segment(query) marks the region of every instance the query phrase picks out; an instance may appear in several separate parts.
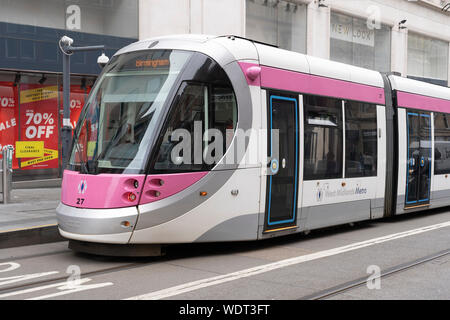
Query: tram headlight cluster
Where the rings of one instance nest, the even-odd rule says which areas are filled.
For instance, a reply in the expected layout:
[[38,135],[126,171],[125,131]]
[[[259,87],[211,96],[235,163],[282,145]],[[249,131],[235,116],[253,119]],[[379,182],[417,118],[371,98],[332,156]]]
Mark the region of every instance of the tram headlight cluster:
[[134,192],[129,192],[127,198],[130,202],[134,202],[135,201],[137,197],[136,194],[132,193]]

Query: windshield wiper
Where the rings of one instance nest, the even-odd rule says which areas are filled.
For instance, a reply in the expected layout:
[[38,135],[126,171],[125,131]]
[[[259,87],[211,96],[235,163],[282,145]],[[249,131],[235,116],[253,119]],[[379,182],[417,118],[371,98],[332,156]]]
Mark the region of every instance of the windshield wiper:
[[88,174],[89,173],[88,164],[85,162],[81,160],[82,156],[81,149],[80,151],[79,144],[75,142],[75,145],[76,151],[80,156],[80,162],[81,168],[80,172],[86,174]]

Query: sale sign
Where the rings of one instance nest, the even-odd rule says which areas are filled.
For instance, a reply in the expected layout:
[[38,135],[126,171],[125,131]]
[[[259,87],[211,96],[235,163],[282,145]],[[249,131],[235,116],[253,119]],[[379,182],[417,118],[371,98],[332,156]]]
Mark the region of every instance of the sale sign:
[[[86,90],[79,87],[79,85],[71,85],[70,90],[70,122],[73,130],[74,130],[78,121],[82,108],[84,105],[86,97]],[[62,88],[60,88],[60,107],[63,111],[63,95]]]
[[59,139],[57,122],[58,116],[58,91],[57,86],[46,86],[38,84],[21,84],[20,98],[21,104],[20,111],[21,133],[21,141],[42,141],[44,145],[44,155],[40,157],[31,158],[21,158],[20,168],[24,169],[35,169],[58,168],[59,163],[58,154]]
[[[4,82],[0,81],[0,150],[9,145],[14,147],[15,143],[18,139],[18,127],[19,121],[18,112],[19,108],[18,103],[18,91],[16,86],[14,86],[13,82]],[[14,151],[13,158],[13,169],[18,169],[18,161],[16,157]],[[1,152],[0,154],[0,160],[2,157]]]

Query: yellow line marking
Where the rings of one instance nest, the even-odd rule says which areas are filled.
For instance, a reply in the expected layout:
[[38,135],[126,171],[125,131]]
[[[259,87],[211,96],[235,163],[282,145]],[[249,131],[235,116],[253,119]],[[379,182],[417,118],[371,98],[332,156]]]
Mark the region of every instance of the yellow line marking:
[[274,229],[264,231],[263,233],[268,233],[273,232],[286,230],[298,228],[298,226],[288,226],[290,227],[286,227]]
[[426,204],[424,204],[412,206],[404,207],[404,210],[419,208],[424,207],[430,206],[430,203]]

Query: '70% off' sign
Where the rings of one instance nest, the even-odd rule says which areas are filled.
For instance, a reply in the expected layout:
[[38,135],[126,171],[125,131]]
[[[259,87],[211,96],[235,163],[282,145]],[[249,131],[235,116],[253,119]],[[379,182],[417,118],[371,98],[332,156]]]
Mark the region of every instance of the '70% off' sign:
[[47,139],[53,134],[54,130],[54,121],[53,114],[49,113],[42,113],[26,112],[26,123],[27,129],[26,127],[25,135],[27,139],[36,139],[34,138],[40,139],[44,137]]

